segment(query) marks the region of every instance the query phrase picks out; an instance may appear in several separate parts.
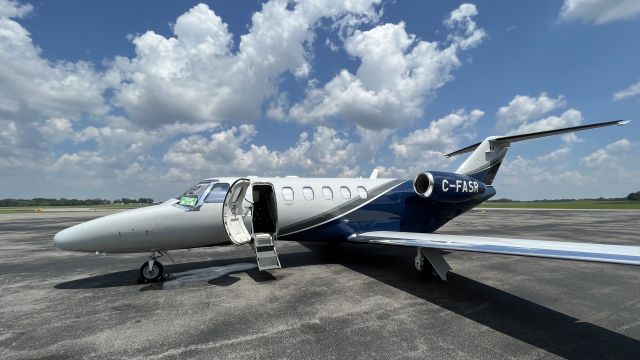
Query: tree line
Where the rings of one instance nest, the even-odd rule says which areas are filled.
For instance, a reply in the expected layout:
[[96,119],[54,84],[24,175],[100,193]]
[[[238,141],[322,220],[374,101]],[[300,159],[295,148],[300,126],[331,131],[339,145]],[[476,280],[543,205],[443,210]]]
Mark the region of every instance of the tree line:
[[95,198],[96,199],[87,199],[81,200],[77,199],[57,198],[35,198],[31,199],[0,199],[0,207],[38,206],[76,206],[95,205],[118,204],[153,204],[154,200],[151,198],[140,198],[136,199],[132,198],[122,198],[111,201],[111,200]]
[[[640,191],[636,191],[638,192],[630,193],[626,198],[607,198],[601,197],[597,198],[577,199],[548,199],[525,201],[528,202],[558,202],[581,201],[622,201],[626,200],[633,201],[640,201]],[[499,198],[501,199],[490,200],[487,202],[496,202],[500,203],[511,202],[522,202],[519,200],[514,200],[506,198]]]

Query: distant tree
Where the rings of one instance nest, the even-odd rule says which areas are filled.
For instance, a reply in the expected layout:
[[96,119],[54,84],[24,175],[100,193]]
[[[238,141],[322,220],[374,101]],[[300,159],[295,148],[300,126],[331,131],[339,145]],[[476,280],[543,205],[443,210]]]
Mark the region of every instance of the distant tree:
[[633,201],[640,201],[640,191],[634,193],[630,193],[627,197],[628,200]]

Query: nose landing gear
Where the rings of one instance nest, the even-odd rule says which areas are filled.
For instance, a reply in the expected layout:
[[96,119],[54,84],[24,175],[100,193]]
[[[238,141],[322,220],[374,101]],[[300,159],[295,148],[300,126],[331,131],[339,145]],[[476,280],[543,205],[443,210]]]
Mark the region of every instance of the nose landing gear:
[[163,255],[163,251],[158,251],[156,256],[156,251],[152,251],[147,262],[143,263],[139,271],[139,283],[151,283],[156,282],[161,280],[163,275],[163,267],[161,263],[157,259]]

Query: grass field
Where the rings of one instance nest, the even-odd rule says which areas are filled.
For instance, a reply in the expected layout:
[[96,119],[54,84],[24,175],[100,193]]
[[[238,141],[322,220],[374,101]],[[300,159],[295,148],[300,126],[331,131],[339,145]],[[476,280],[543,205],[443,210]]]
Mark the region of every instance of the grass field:
[[603,209],[624,210],[635,209],[640,210],[640,201],[604,201],[582,200],[577,200],[575,201],[549,202],[521,201],[523,202],[497,202],[485,203],[479,206],[485,208],[526,208],[549,209]]

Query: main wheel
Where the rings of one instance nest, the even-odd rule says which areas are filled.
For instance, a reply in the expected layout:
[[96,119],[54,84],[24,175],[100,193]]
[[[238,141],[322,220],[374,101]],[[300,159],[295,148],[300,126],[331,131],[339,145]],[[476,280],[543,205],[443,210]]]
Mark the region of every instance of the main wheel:
[[161,263],[155,260],[151,269],[149,269],[148,262],[145,262],[141,267],[139,272],[140,274],[140,282],[145,283],[149,283],[156,282],[162,278],[163,272],[163,267]]

